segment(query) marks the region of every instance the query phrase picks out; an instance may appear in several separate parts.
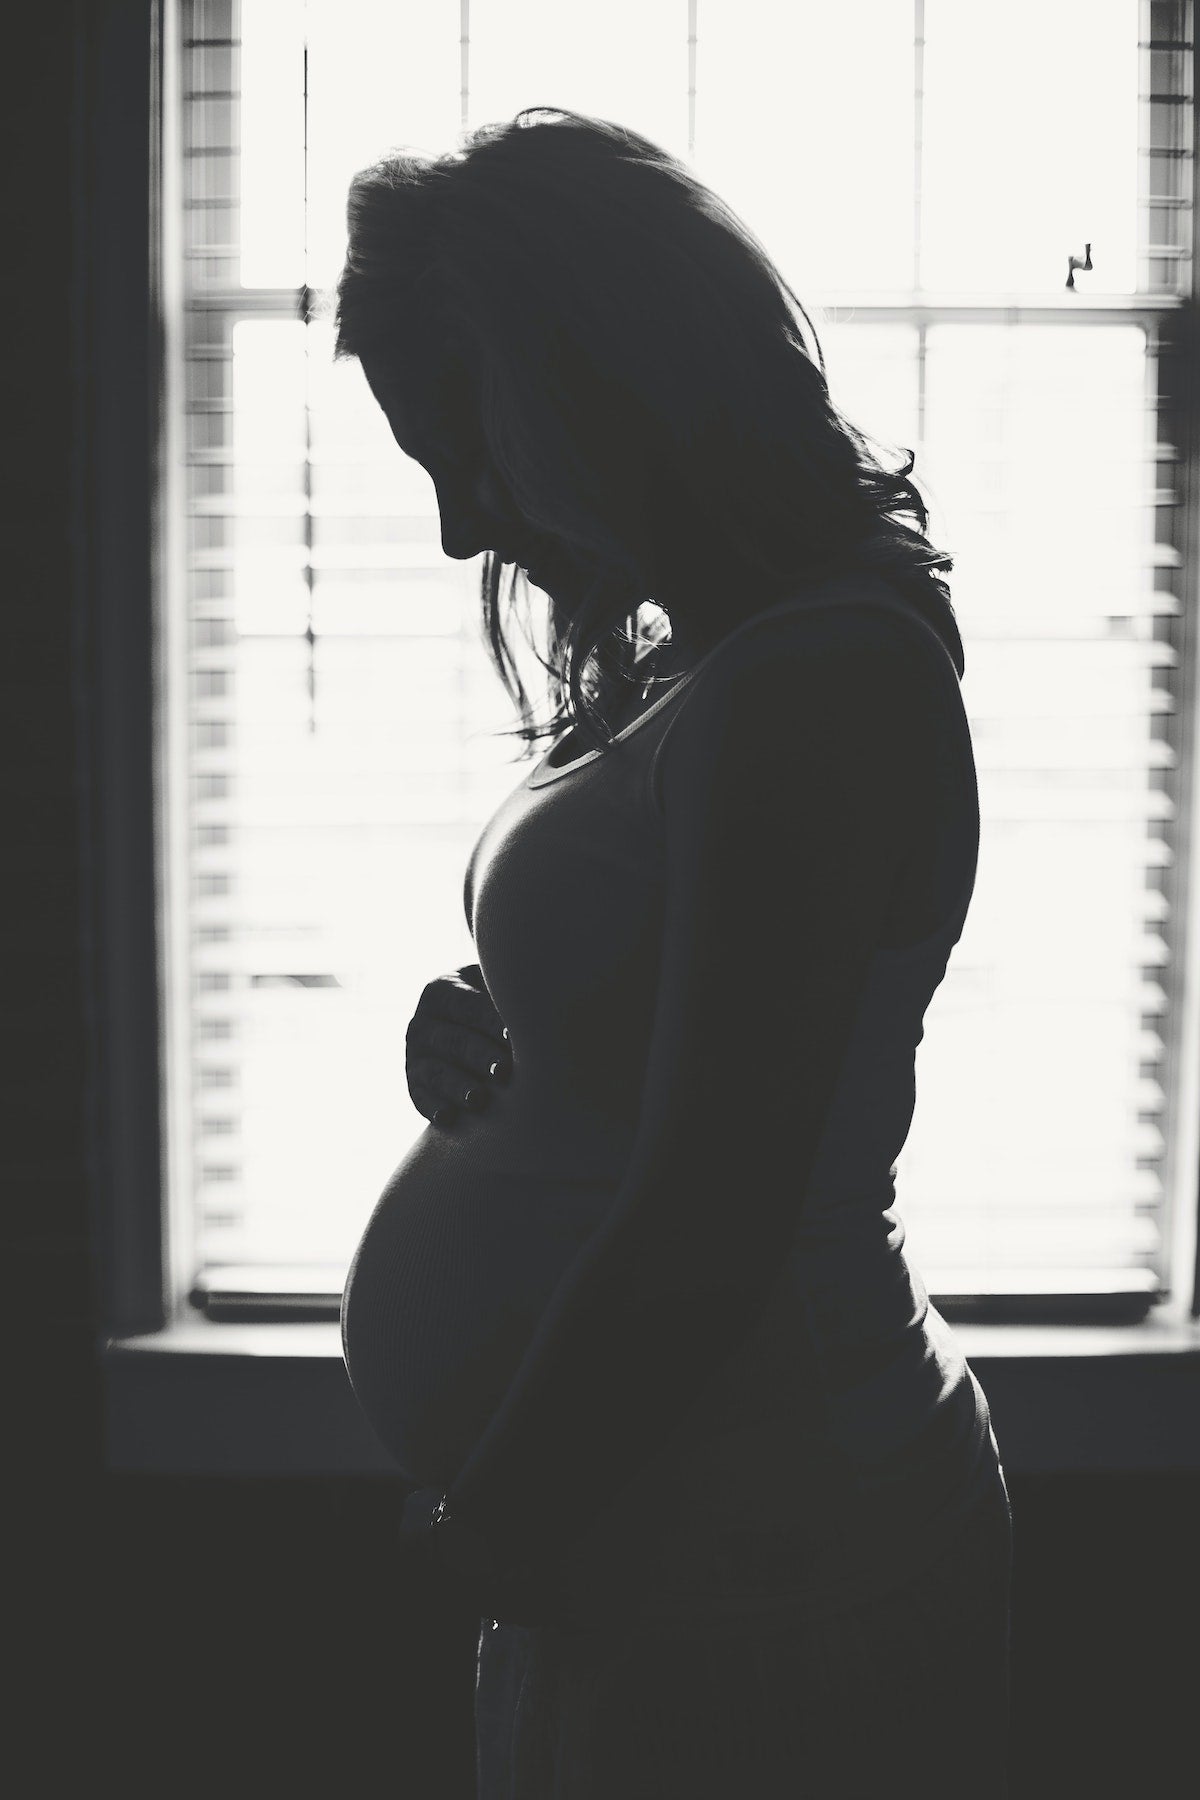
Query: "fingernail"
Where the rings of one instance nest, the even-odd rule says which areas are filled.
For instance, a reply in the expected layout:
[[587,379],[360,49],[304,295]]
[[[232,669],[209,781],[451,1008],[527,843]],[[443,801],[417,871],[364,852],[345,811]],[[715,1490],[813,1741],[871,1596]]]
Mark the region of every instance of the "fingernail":
[[486,1105],[488,1097],[486,1089],[469,1088],[464,1095],[464,1104],[468,1107],[474,1109],[480,1109]]
[[447,1126],[452,1123],[456,1115],[456,1110],[452,1104],[443,1104],[436,1109],[433,1118],[433,1122],[438,1125]]
[[509,1037],[509,1032],[507,1027],[502,1027],[502,1035],[505,1041],[508,1041]]
[[509,1077],[507,1065],[503,1064],[500,1059],[489,1065],[489,1075],[495,1082],[506,1083]]

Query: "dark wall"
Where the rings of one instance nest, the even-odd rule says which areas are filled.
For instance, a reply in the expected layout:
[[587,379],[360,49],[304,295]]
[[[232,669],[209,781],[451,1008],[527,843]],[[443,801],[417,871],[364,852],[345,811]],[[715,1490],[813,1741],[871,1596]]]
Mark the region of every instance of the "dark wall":
[[[1,117],[5,256],[2,397],[4,601],[0,669],[0,801],[3,819],[4,999],[0,1020],[3,1085],[0,1176],[3,1185],[5,1422],[12,1474],[6,1486],[21,1521],[9,1537],[19,1567],[71,1533],[84,1489],[91,1496],[101,1450],[84,1119],[85,1060],[76,761],[70,681],[75,414],[72,214],[77,36],[70,7],[26,8],[26,34],[15,32]],[[45,1560],[38,1576],[54,1592],[58,1554]]]
[[[388,1545],[396,1508],[388,1483],[367,1481],[129,1479],[110,1482],[105,1543],[117,1624],[105,1627],[123,1679],[112,1716],[128,1731],[151,1724],[142,1752],[165,1766],[186,1746],[189,1757],[221,1767],[248,1738],[298,1780],[320,1754],[341,1758],[342,1794],[374,1794],[380,1770],[392,1770],[388,1793],[473,1800],[471,1715],[475,1620],[446,1613],[437,1593],[406,1591],[389,1570]],[[1200,1485],[1195,1476],[1141,1475],[1012,1478],[1016,1552],[1013,1617],[1013,1800],[1097,1800],[1143,1794],[1190,1768],[1192,1777],[1166,1792],[1190,1793],[1195,1780],[1196,1654],[1181,1641],[1181,1616],[1200,1590]],[[895,1796],[917,1800],[921,1789],[900,1782]]]
[[[7,547],[3,681],[6,955],[2,1036],[8,1079],[1,1146],[7,1274],[5,1347],[10,1517],[4,1599],[16,1595],[17,1688],[6,1687],[13,1721],[31,1727],[47,1793],[57,1769],[120,1775],[122,1792],[157,1791],[207,1775],[226,1793],[277,1793],[334,1779],[338,1794],[473,1795],[471,1715],[475,1621],[448,1610],[438,1593],[401,1585],[388,1558],[397,1498],[387,1482],[106,1477],[94,1342],[99,1320],[88,1220],[89,1169],[80,841],[82,806],[70,682],[80,380],[70,217],[87,185],[72,179],[88,27],[103,7],[50,3],[24,9],[26,42],[6,81],[7,293],[16,313],[4,340],[4,426],[11,456],[1,494]],[[1178,1616],[1197,1596],[1200,1477],[1141,1476],[1012,1478],[1017,1556],[1014,1603],[1014,1796],[1127,1795],[1194,1763],[1194,1692],[1187,1692]]]

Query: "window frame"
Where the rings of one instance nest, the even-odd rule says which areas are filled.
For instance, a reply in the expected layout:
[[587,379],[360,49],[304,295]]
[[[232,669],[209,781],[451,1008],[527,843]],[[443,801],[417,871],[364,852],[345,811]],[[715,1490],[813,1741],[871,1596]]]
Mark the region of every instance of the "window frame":
[[[170,155],[181,20],[176,0],[99,0],[88,12],[84,44],[84,112],[73,224],[78,269],[75,341],[80,440],[73,504],[76,546],[74,616],[89,1000],[87,1114],[110,1468],[207,1472],[394,1472],[355,1407],[334,1324],[218,1324],[189,1313],[181,1281],[191,1227],[169,1209],[186,1184],[169,1178],[171,1062],[166,999],[182,897],[171,892],[168,847],[157,841],[156,817],[180,815],[163,792],[166,742],[185,681],[159,628],[157,597],[180,567],[176,386],[180,361],[170,204],[180,178]],[[1175,1279],[1169,1298],[1141,1323],[1114,1327],[956,1324],[955,1330],[991,1398],[1009,1469],[1200,1467],[1200,1280],[1200,1108],[1184,1108],[1171,1133],[1167,1221]],[[1171,919],[1173,962],[1181,988],[1171,1046],[1178,1094],[1200,1091],[1200,889],[1191,852],[1200,812],[1200,633],[1200,383],[1196,379],[1196,259],[1189,295],[1177,301],[1132,300],[1091,317],[1153,317],[1171,331],[1178,369],[1182,581],[1178,870]],[[873,318],[1029,317],[1057,309],[925,297],[924,306],[815,296]],[[1164,1407],[1168,1379],[1179,1402]]]

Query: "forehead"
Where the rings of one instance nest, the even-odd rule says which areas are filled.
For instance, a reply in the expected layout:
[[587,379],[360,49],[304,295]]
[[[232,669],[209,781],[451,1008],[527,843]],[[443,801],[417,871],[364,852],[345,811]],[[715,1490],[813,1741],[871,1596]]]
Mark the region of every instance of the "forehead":
[[403,448],[417,455],[457,447],[475,434],[475,408],[461,373],[438,365],[431,359],[421,366],[416,358],[402,368],[365,355],[360,359],[366,380]]

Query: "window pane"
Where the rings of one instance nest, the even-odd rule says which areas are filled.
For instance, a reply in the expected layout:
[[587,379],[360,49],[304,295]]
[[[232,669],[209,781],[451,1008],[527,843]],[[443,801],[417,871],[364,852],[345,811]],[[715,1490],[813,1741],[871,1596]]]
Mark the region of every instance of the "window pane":
[[[918,1061],[920,1103],[896,1172],[898,1199],[917,1265],[932,1289],[957,1293],[979,1286],[981,1266],[1016,1287],[1151,1262],[1162,1247],[1157,1220],[1143,1205],[1159,1196],[1154,1174],[1139,1163],[1153,1147],[1154,1128],[1139,1122],[1139,1108],[1156,1105],[1155,1083],[1138,1084],[1138,1063],[1153,1053],[1142,1015],[1152,1003],[1136,965],[1158,960],[1147,874],[1169,851],[1147,831],[1160,816],[1151,776],[1164,748],[1150,736],[1157,654],[1151,619],[1172,601],[1152,588],[1154,466],[1146,436],[1147,338],[1142,326],[932,325],[926,332],[924,439],[917,476],[939,499],[932,540],[957,558],[950,585],[968,648],[963,694],[975,741],[982,821],[980,864],[968,924],[929,1011]],[[843,324],[823,330],[832,393],[851,418],[893,445],[915,446],[918,334],[914,327]]]
[[[423,1125],[403,1087],[403,1034],[419,991],[432,975],[474,958],[461,901],[463,870],[479,824],[518,779],[509,743],[478,741],[488,729],[511,722],[494,694],[486,696],[476,632],[479,564],[454,564],[442,556],[432,483],[395,445],[357,365],[333,363],[331,326],[251,317],[231,328],[232,496],[227,537],[236,690],[228,714],[236,793],[221,810],[232,826],[223,857],[233,877],[206,896],[230,922],[232,989],[204,984],[205,1004],[227,1024],[240,1072],[236,1163],[200,1167],[202,1246],[208,1257],[295,1262],[348,1260],[372,1197]],[[311,496],[305,514],[305,440],[311,443]],[[305,633],[311,604],[316,642],[311,657]],[[222,1199],[209,1219],[209,1197],[218,1183]]]
[[999,292],[1060,291],[1066,282],[1069,254],[1081,256],[1090,240],[1094,266],[1089,292],[1130,293],[1136,290],[1139,0],[1006,0],[1003,6],[964,4],[962,0],[925,0],[922,241],[921,284],[932,291]]
[[470,13],[470,125],[511,116],[526,105],[560,106],[613,119],[646,134],[679,156],[687,150],[687,7],[672,0],[607,0],[599,7],[590,0],[473,0]]
[[[1184,52],[1138,50],[1139,9],[1130,3],[1021,5],[1003,15],[926,0],[921,208],[915,196],[918,57],[909,0],[791,9],[707,0],[697,9],[694,109],[685,4],[474,0],[464,47],[459,6],[396,7],[379,0],[209,0],[185,66],[186,436],[188,463],[187,769],[193,1192],[202,1262],[345,1265],[376,1195],[423,1125],[404,1091],[403,1034],[422,985],[474,954],[461,911],[464,865],[480,826],[522,776],[513,741],[487,735],[514,722],[480,642],[478,568],[444,558],[430,478],[400,453],[356,363],[334,364],[329,323],[301,324],[289,289],[337,279],[349,175],[391,145],[452,149],[460,128],[537,104],[573,106],[626,122],[686,157],[694,110],[696,168],[749,222],[800,294],[833,301],[819,326],[834,401],[885,450],[912,449],[934,544],[950,550],[984,823],[979,877],[967,928],[931,1010],[917,1065],[920,1105],[897,1172],[897,1202],[933,1291],[1154,1279],[1163,1266],[1165,1060],[1172,1001],[1165,878],[1180,840],[1170,787],[1179,659],[1164,625],[1180,612],[1177,529],[1176,468],[1160,436],[1157,314],[1116,325],[1086,319],[1088,299],[1164,269],[1164,287],[1187,280],[1190,228],[1179,107],[1137,108],[1137,89],[1189,93]],[[908,298],[918,215],[925,286],[1006,297],[1016,287],[1061,296],[1068,252],[1092,241],[1096,276],[1079,278],[1079,309],[1054,326],[870,317],[872,298]],[[526,687],[540,699],[541,672],[518,645]]]
[[1053,636],[1061,636],[1069,620],[1079,635],[1091,635],[1109,615],[1128,615],[1132,589],[1142,593],[1148,585],[1147,555],[1153,540],[1153,466],[1147,429],[1146,331],[1141,325],[1064,325],[933,325],[927,335],[925,462],[945,508],[953,515],[960,554],[955,576],[956,598],[979,628],[1022,620],[1022,629],[1035,634],[1043,620]]
[[1170,603],[1151,586],[1153,465],[1146,440],[1146,334],[1140,326],[941,326],[927,329],[927,465],[954,530],[954,603],[973,628],[962,695],[975,724],[982,821],[981,857],[970,914],[945,984],[934,997],[921,1054],[921,1103],[900,1166],[916,1259],[926,1252],[927,1281],[954,1289],[954,1265],[974,1264],[984,1243],[1002,1266],[1018,1244],[1033,1267],[1109,1267],[1153,1255],[1160,1245],[1158,1223],[1138,1205],[1154,1178],[1141,1165],[1154,1131],[1139,1121],[1139,1072],[1148,1000],[1138,967],[1163,947],[1146,932],[1160,798],[1152,782],[1160,746],[1149,731],[1158,653],[1151,615]]
[[756,233],[803,299],[808,291],[854,287],[868,291],[907,289],[912,283],[914,206],[913,111],[913,8],[896,0],[858,0],[854,6],[779,6],[776,0],[704,0],[699,10],[696,144],[697,172],[731,203]]
[[308,13],[309,286],[322,290],[334,285],[344,259],[346,195],[351,176],[393,147],[440,152],[452,148],[461,123],[460,9],[457,3],[387,4],[377,0],[309,0]]
[[918,332],[911,324],[870,325],[830,320],[818,326],[832,400],[855,426],[890,446],[916,448],[919,433]]
[[304,279],[305,192],[304,131],[304,47],[306,7],[291,0],[240,0],[241,167],[240,246],[241,282],[246,287],[298,287]]

